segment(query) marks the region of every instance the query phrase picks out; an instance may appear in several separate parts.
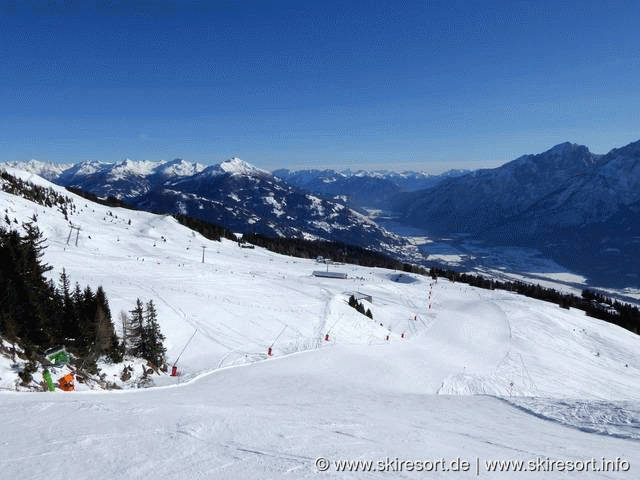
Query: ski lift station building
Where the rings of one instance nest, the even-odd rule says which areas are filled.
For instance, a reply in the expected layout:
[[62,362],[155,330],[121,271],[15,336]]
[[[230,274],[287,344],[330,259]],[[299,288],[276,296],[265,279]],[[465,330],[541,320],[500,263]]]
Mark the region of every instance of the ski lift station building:
[[347,279],[347,274],[344,272],[321,271],[320,271],[313,271],[313,275],[317,277],[333,278],[340,279]]

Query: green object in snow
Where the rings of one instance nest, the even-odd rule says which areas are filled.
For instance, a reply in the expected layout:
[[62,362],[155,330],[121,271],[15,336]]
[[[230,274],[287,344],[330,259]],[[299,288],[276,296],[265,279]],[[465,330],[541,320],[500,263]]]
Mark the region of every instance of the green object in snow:
[[66,351],[64,347],[59,348],[55,348],[45,352],[45,357],[52,363],[57,366],[68,364],[70,360],[69,355]]
[[47,385],[48,390],[50,391],[54,391],[55,387],[50,373],[47,369],[43,373],[43,378],[45,381]]

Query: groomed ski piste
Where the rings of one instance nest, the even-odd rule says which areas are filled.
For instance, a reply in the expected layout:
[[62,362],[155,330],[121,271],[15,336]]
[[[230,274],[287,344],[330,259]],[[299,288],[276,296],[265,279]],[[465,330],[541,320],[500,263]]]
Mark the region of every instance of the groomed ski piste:
[[[330,265],[330,269],[347,273],[348,279],[315,278],[311,272],[327,268],[313,261],[278,255],[260,248],[242,249],[234,241],[209,241],[166,216],[97,205],[34,176],[8,168],[9,173],[58,190],[75,200],[77,212],[68,219],[80,228],[77,247],[62,213],[0,191],[0,210],[20,222],[35,217],[48,242],[44,261],[55,268],[47,274],[57,280],[64,267],[72,282],[105,289],[116,325],[118,312],[131,310],[137,298],[155,301],[170,365],[193,336],[178,364],[180,377],[158,376],[151,388],[65,392],[0,392],[0,469],[2,479],[114,479],[491,478],[638,478],[640,467],[640,337],[577,311],[498,290],[490,291],[401,272],[350,265]],[[372,320],[347,305],[348,296],[359,291],[371,297]]]

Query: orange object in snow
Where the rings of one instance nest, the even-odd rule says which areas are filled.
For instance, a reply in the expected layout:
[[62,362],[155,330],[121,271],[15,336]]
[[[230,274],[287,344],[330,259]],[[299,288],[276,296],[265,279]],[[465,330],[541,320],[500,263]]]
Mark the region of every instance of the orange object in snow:
[[60,388],[64,391],[73,391],[75,390],[74,383],[74,378],[73,373],[70,373],[59,379],[59,384]]

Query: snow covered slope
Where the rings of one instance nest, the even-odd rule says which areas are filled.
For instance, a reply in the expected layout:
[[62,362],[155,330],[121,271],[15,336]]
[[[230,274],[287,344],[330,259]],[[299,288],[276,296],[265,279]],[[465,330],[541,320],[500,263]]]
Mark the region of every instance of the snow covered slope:
[[[81,228],[78,246],[68,240],[69,224],[61,213],[0,191],[0,210],[20,222],[35,215],[50,244],[44,255],[55,279],[64,267],[73,281],[105,288],[114,316],[133,307],[136,297],[156,302],[170,360],[175,359],[196,328],[198,332],[180,360],[181,377],[164,377],[152,390],[116,392],[1,394],[0,469],[7,478],[143,478],[319,478],[314,459],[347,460],[452,460],[457,456],[472,463],[470,472],[430,472],[434,478],[474,478],[477,460],[481,478],[522,478],[515,473],[488,473],[483,461],[547,459],[570,461],[620,457],[631,465],[631,472],[565,472],[549,474],[549,478],[633,478],[640,462],[640,337],[576,311],[500,291],[489,291],[399,272],[348,265],[330,267],[349,274],[346,280],[313,277],[312,271],[320,269],[313,261],[280,256],[259,248],[242,250],[234,242],[210,242],[168,217],[98,205],[72,195],[78,211],[69,220]],[[373,296],[373,321],[346,305],[348,296],[356,290]],[[413,478],[421,474],[406,471],[393,473],[391,478]],[[331,467],[325,478],[343,477]],[[378,478],[379,472],[352,476]],[[273,344],[273,359],[265,354]]]

